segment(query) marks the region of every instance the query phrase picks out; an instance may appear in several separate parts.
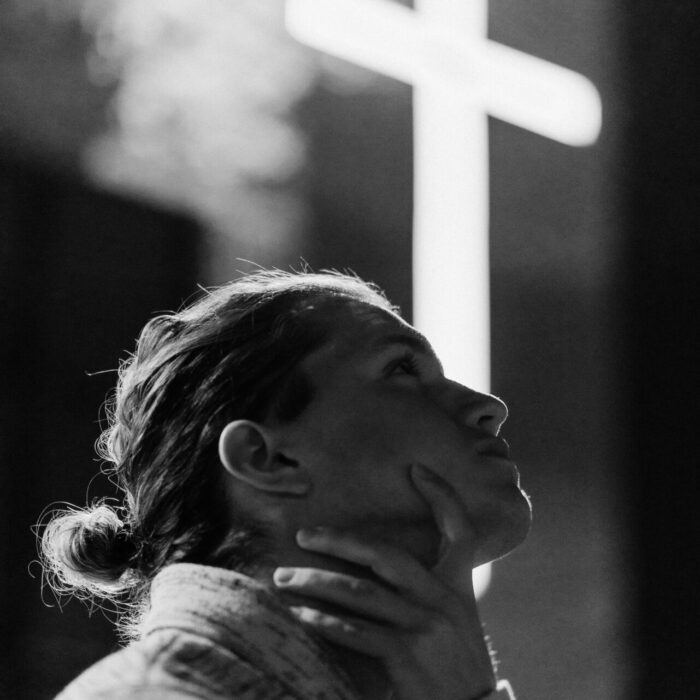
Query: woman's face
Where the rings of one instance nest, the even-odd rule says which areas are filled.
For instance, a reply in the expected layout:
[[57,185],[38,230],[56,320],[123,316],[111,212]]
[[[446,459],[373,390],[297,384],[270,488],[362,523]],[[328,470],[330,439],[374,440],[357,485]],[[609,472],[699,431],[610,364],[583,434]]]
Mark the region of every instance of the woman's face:
[[364,303],[354,302],[334,309],[329,319],[335,330],[327,343],[304,360],[300,368],[315,386],[315,396],[299,417],[281,429],[280,450],[306,470],[312,486],[304,505],[305,524],[353,528],[398,544],[425,560],[435,557],[438,535],[426,504],[413,485],[409,473],[412,464],[421,463],[442,476],[456,490],[478,536],[476,565],[505,555],[525,538],[530,524],[530,503],[519,487],[519,474],[508,456],[507,444],[497,436],[508,412],[501,400],[472,390],[446,378],[430,344],[408,324],[390,312]]

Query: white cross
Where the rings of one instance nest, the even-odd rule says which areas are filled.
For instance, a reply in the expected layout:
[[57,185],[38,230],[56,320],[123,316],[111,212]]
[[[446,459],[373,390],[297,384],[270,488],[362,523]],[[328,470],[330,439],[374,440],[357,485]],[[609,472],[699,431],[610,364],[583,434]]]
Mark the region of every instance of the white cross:
[[415,0],[415,11],[387,0],[286,0],[286,24],[291,34],[306,44],[414,86],[414,144],[413,323],[431,341],[449,376],[471,387],[488,392],[490,382],[488,132],[488,114],[574,147],[594,143],[601,127],[601,101],[593,84],[581,75],[487,39],[488,0]]

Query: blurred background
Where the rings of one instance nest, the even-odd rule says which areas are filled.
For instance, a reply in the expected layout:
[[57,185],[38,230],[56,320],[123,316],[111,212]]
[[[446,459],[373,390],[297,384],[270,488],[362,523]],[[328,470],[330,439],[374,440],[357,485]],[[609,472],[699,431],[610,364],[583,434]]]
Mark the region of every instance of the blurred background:
[[[2,535],[0,698],[50,698],[84,668],[117,646],[110,621],[75,600],[60,608],[42,582],[31,528],[46,506],[109,494],[92,446],[99,435],[100,406],[116,378],[113,371],[153,312],[177,308],[202,286],[221,284],[255,265],[350,269],[382,286],[410,320],[412,312],[413,115],[411,86],[303,46],[285,31],[283,0],[0,0],[0,460]],[[697,459],[695,445],[700,185],[699,91],[700,7],[691,0],[666,4],[643,0],[490,0],[488,38],[574,70],[593,80],[603,99],[603,128],[595,146],[573,149],[492,118],[489,123],[492,388],[512,409],[505,431],[536,512],[528,543],[496,565],[482,604],[483,618],[520,700],[613,700],[700,697],[697,667],[697,593],[689,558],[696,546]]]

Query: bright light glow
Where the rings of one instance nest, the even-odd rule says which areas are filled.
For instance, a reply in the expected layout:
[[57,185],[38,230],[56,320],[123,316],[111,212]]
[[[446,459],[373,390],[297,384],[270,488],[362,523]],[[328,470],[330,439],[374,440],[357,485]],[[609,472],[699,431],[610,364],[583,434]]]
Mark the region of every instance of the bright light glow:
[[473,570],[472,574],[474,587],[475,597],[479,600],[487,590],[491,580],[492,574],[492,568],[491,564],[485,564]]
[[[407,83],[442,85],[453,92],[453,101],[463,100],[489,114],[539,134],[573,146],[589,145],[596,140],[601,126],[601,101],[595,86],[586,78],[570,70],[486,39],[484,30],[479,37],[466,32],[464,22],[449,21],[460,16],[483,14],[484,1],[436,2],[416,2],[418,12],[386,0],[288,0],[286,14],[287,28],[296,38],[313,47]],[[467,13],[460,5],[468,6]]]
[[533,132],[571,146],[585,146],[595,142],[600,132],[602,120],[602,106],[598,91],[588,79],[574,72],[494,42],[487,42],[482,51],[475,54],[481,72],[489,78],[480,82],[483,107],[487,113]]
[[[490,381],[488,135],[488,114],[541,135],[572,146],[589,145],[597,139],[601,126],[601,100],[593,84],[581,75],[487,39],[488,0],[415,0],[415,11],[387,0],[286,0],[286,27],[297,39],[313,47],[414,86],[414,190],[413,285],[414,325],[429,338],[450,377],[474,388],[488,392]],[[487,589],[491,572],[489,565],[474,570],[474,582],[478,596]]]
[[443,86],[419,85],[414,92],[414,150],[413,285],[413,323],[429,339],[442,362],[448,376],[470,387],[488,391],[490,375],[489,273],[488,260],[488,124],[486,115],[457,103]]

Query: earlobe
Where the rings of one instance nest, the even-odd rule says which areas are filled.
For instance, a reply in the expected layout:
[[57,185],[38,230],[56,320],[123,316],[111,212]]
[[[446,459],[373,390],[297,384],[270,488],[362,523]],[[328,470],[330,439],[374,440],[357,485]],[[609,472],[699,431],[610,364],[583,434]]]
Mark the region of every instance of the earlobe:
[[309,492],[311,483],[308,474],[298,463],[277,451],[274,438],[269,430],[256,422],[245,420],[236,420],[226,425],[219,438],[219,458],[224,469],[233,477],[259,490],[284,496],[302,496]]

